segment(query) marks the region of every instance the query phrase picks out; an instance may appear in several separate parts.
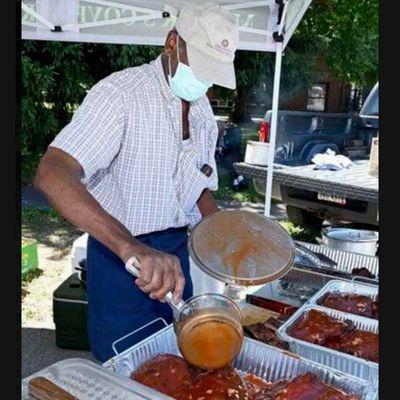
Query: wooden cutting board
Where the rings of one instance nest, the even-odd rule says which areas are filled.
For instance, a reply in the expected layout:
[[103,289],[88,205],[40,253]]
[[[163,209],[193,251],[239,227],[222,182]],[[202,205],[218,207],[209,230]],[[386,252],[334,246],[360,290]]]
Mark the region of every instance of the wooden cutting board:
[[31,399],[44,400],[79,400],[77,397],[73,396],[69,393],[63,389],[47,379],[43,377],[37,377],[29,380],[29,395]]

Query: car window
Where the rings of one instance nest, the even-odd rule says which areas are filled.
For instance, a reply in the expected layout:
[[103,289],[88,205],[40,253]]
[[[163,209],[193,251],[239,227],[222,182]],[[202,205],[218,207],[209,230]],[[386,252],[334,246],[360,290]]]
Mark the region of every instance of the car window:
[[360,114],[362,115],[369,116],[379,116],[379,88],[377,84],[372,90],[368,97],[367,98],[364,105],[361,110]]

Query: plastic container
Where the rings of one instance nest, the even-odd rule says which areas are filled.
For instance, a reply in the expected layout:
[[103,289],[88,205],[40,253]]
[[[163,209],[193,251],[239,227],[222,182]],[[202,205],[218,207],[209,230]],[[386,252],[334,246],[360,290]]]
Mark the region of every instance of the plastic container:
[[37,270],[38,266],[38,260],[37,241],[30,239],[22,239],[21,248],[21,274],[23,278],[33,271]]
[[117,376],[101,366],[84,359],[73,358],[58,362],[26,378],[22,382],[22,400],[31,400],[28,391],[28,383],[33,377],[41,376],[46,378],[71,394],[80,400],[148,400],[152,399],[163,400],[167,400],[171,398],[132,380],[125,379]]
[[266,166],[268,165],[269,143],[265,142],[247,141],[245,156],[244,162],[248,164],[255,165]]

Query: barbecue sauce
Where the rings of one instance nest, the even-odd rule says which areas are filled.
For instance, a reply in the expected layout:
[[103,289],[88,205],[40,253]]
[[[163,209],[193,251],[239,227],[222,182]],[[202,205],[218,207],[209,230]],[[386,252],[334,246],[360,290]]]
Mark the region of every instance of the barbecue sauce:
[[220,313],[208,310],[195,312],[180,323],[178,330],[178,345],[181,352],[185,359],[192,365],[198,368],[211,370],[221,368],[230,363],[237,355],[241,348],[243,340],[243,330],[241,324],[229,317]]

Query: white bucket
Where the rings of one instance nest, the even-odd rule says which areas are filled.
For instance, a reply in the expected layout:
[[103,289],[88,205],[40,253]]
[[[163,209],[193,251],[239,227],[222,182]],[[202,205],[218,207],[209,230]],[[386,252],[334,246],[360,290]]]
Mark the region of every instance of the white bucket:
[[269,143],[253,141],[247,141],[245,157],[245,163],[256,165],[264,166],[268,166]]

